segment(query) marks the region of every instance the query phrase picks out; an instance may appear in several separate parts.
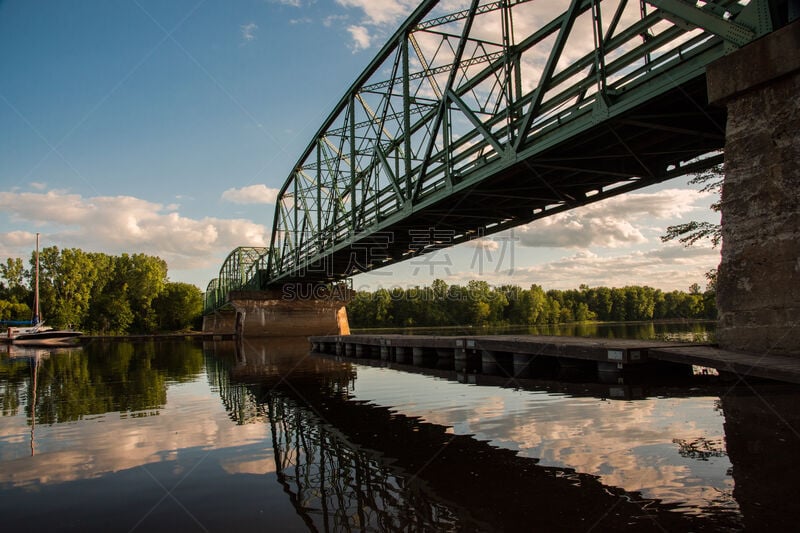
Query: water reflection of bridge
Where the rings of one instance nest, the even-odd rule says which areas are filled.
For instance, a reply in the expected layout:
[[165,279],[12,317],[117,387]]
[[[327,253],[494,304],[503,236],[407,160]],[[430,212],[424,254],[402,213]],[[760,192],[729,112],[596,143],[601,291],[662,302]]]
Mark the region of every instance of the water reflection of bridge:
[[[272,433],[272,443],[279,479],[292,503],[312,530],[370,529],[514,529],[539,526],[554,529],[622,528],[679,530],[730,527],[732,517],[696,516],[678,512],[675,506],[643,498],[641,494],[604,484],[595,476],[563,468],[540,466],[535,459],[520,457],[513,451],[495,448],[472,437],[449,433],[446,427],[393,412],[388,408],[348,400],[355,367],[334,358],[307,357],[303,343],[293,351],[279,346],[274,352],[261,345],[237,348],[232,344],[214,348],[215,357],[208,359],[209,377],[218,389],[230,414],[238,423],[269,422]],[[722,398],[733,409],[748,411],[734,396]],[[734,433],[741,431],[745,416],[734,420]],[[736,486],[740,493],[757,490],[757,485]],[[788,502],[787,512],[798,507]]]
[[[224,343],[223,351],[217,342],[214,354],[227,353],[227,357],[209,358],[207,367],[212,386],[216,387],[231,418],[240,424],[269,422],[278,478],[294,507],[311,530],[344,531],[377,528],[384,530],[414,529],[452,530],[456,524],[456,517],[448,506],[431,498],[423,481],[397,474],[392,466],[384,462],[375,451],[352,445],[345,435],[325,421],[331,407],[324,399],[346,398],[348,385],[356,375],[351,365],[322,360],[305,358],[290,347],[285,352],[255,353],[236,350],[232,343]],[[308,398],[314,398],[314,404],[306,403]]]

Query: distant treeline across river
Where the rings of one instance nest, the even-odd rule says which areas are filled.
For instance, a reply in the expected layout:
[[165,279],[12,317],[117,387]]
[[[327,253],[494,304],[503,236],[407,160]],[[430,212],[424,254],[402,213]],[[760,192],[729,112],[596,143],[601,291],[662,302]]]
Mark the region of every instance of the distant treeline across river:
[[671,319],[716,319],[715,293],[712,285],[704,292],[695,284],[687,291],[664,291],[645,286],[628,286],[620,288],[582,286],[578,289],[546,291],[537,284],[526,289],[513,285],[491,286],[485,281],[471,281],[464,285],[449,285],[442,280],[435,280],[431,286],[422,287],[381,289],[372,292],[360,290],[347,308],[350,325],[355,328],[468,326],[504,325],[537,325],[592,321],[641,321]]

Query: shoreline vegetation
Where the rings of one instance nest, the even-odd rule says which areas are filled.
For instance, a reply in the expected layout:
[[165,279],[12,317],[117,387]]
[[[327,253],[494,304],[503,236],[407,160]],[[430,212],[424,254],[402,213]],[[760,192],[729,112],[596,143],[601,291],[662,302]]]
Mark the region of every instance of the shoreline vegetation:
[[359,291],[347,306],[350,325],[353,329],[433,327],[539,326],[562,324],[623,323],[674,320],[716,320],[715,290],[713,279],[704,292],[696,283],[686,291],[664,291],[650,287],[634,285],[618,288],[580,286],[579,290],[546,290],[535,284],[528,289],[513,285],[491,286],[484,281],[471,280],[465,285],[448,285],[442,280],[437,279],[429,286],[424,287],[381,289],[374,291]]
[[[358,291],[346,306],[352,329],[533,326],[670,320],[712,320],[716,318],[714,278],[703,292],[696,283],[686,291],[668,291],[635,285],[618,288],[580,286],[570,290],[546,290],[535,284],[526,289],[515,285],[490,286],[486,281],[472,280],[463,285],[453,284],[437,279],[429,286]],[[40,255],[40,297],[44,318],[48,325],[59,328],[70,327],[83,330],[90,339],[150,335],[192,335],[184,331],[200,332],[202,316],[202,292],[195,285],[169,281],[166,262],[157,257],[140,254],[114,256],[52,246],[42,249]],[[31,314],[34,258],[32,254],[27,270],[21,258],[9,258],[0,265],[0,320],[30,320]]]
[[[191,328],[199,329],[202,310],[202,292],[195,285],[169,281],[167,265],[161,258],[140,254],[113,256],[101,253],[85,252],[76,248],[59,250],[56,246],[42,248],[40,253],[39,280],[40,305],[44,322],[55,328],[72,328],[82,330],[88,335],[152,334]],[[26,268],[21,258],[9,258],[0,265],[0,320],[26,321],[31,319],[32,311],[35,258],[33,253]]]

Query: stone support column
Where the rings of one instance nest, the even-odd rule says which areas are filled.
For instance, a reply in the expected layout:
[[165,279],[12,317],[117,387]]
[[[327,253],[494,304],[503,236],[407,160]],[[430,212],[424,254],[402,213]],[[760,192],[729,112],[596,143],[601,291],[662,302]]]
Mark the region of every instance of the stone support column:
[[707,71],[709,100],[713,104],[725,105],[728,111],[725,152],[725,177],[721,202],[723,247],[717,287],[717,303],[720,315],[718,339],[721,348],[740,351],[800,356],[800,21],[796,21],[710,65]]
[[232,311],[217,311],[212,314],[204,316],[203,319],[202,331],[205,333],[222,334],[231,334],[235,333],[235,329],[236,313]]
[[345,305],[352,296],[352,291],[348,289],[331,292],[324,288],[317,290],[316,286],[310,285],[307,291],[302,284],[295,284],[284,288],[265,291],[248,291],[232,292],[229,296],[229,300],[237,312],[237,334],[243,337],[281,337],[327,335],[350,335]]

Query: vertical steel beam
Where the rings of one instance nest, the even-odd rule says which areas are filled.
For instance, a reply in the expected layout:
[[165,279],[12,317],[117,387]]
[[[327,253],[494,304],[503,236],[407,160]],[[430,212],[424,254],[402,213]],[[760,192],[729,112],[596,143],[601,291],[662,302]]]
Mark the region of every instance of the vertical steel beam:
[[594,45],[595,47],[593,68],[595,72],[598,94],[604,94],[606,86],[605,69],[605,40],[603,35],[602,18],[601,13],[600,0],[593,0],[592,6],[592,10]]
[[402,79],[403,101],[403,129],[404,137],[403,141],[404,151],[403,157],[404,161],[405,186],[406,192],[405,197],[407,200],[411,198],[413,186],[412,181],[411,142],[411,125],[410,108],[411,102],[409,72],[409,45],[408,34],[404,34],[401,44],[402,48]]
[[[431,135],[425,154],[420,165],[420,169],[416,185],[412,199],[415,200],[419,197],[436,141],[441,124],[447,111],[448,101],[447,94],[452,90],[458,71],[458,66],[461,61],[475,16],[475,12],[478,6],[479,0],[472,0],[468,15],[465,23],[453,63],[454,67],[450,71],[444,92],[440,99],[439,106],[436,117],[433,120]],[[575,2],[580,0],[572,0]]]
[[505,85],[503,91],[506,101],[506,126],[505,128],[508,133],[508,142],[513,143],[513,138],[512,125],[515,118],[512,114],[512,104],[515,100],[515,92],[518,83],[520,88],[516,95],[521,94],[521,78],[519,72],[519,56],[515,57],[512,51],[514,44],[512,12],[508,0],[501,0],[501,7],[502,29],[502,43],[504,52],[503,56],[504,66],[504,81]]
[[322,214],[322,180],[323,182],[322,171],[321,148],[319,141],[317,142],[316,151],[316,159],[317,171],[316,175],[317,209],[317,237],[319,250],[322,251],[324,244],[324,232]]
[[356,193],[357,181],[356,156],[355,121],[355,97],[351,96],[348,109],[349,131],[350,164],[351,182],[350,186],[351,190],[351,228],[354,235],[357,231],[357,204]]
[[560,28],[559,32],[539,81],[528,110],[519,129],[517,137],[514,144],[514,150],[518,152],[538,114],[541,103],[548,84],[558,62],[579,10],[580,0],[572,0],[568,9],[562,16]]

